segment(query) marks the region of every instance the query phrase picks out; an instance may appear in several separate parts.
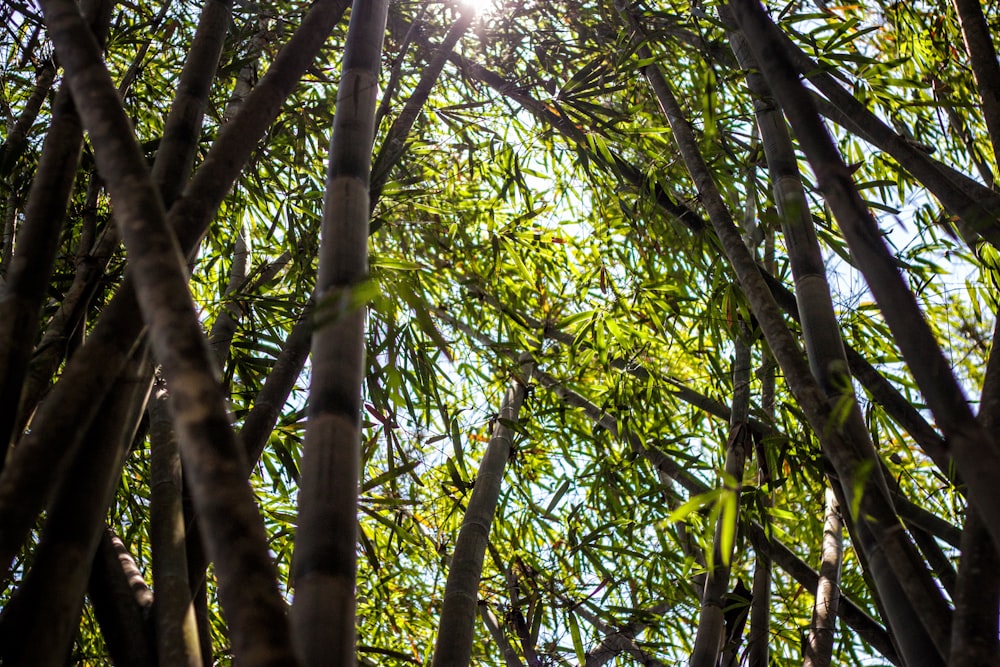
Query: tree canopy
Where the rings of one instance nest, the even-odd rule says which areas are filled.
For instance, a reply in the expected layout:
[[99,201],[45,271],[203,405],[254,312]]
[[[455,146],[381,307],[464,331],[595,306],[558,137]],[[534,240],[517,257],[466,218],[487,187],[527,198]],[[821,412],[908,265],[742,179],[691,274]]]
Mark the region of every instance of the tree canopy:
[[991,665],[1000,660],[1000,356],[993,354],[1000,261],[1000,69],[994,44],[1000,9],[974,0],[891,2],[756,1],[316,0],[159,0],[1,0],[0,196],[0,663],[7,665],[578,665]]

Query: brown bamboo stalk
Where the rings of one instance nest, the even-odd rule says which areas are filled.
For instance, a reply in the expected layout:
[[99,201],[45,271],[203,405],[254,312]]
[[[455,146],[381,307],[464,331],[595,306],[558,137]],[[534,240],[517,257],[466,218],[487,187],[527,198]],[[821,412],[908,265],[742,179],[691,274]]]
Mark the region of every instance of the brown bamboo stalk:
[[515,378],[505,394],[488,444],[480,465],[451,560],[440,615],[431,667],[448,667],[468,665],[471,659],[479,588],[490,529],[495,515],[506,465],[512,453],[515,430],[531,378],[533,363],[530,355],[522,355],[520,377]]
[[177,89],[164,125],[164,129],[152,170],[152,178],[159,191],[165,206],[169,208],[177,197],[192,170],[203,118],[208,102],[211,85],[215,77],[231,17],[232,0],[205,0],[196,31],[178,81]]
[[[1000,644],[996,631],[1000,606],[1000,555],[990,538],[979,512],[971,505],[966,508],[966,519],[961,538],[961,552],[954,596],[955,618],[952,633],[952,650],[949,663],[951,667],[971,667],[996,663],[1000,655]],[[990,432],[996,434],[1000,425],[1000,346],[996,345],[1000,337],[1000,318],[993,331],[993,344],[987,364],[980,400],[979,419]]]
[[346,666],[355,664],[355,595],[358,475],[360,467],[361,386],[364,378],[365,305],[356,296],[368,278],[369,182],[379,75],[388,4],[386,0],[370,0],[353,6],[344,55],[329,157],[321,235],[312,345],[312,370],[299,497],[299,521],[293,560],[294,600],[293,625],[297,651],[304,663]]
[[[83,142],[82,128],[68,88],[60,86],[53,104],[52,116],[28,197],[24,220],[11,261],[6,268],[6,283],[0,292],[0,471],[4,464],[9,444],[14,434],[21,391],[39,324],[40,311],[52,271],[68,203],[70,199]],[[87,2],[84,10],[91,28],[101,44],[105,41],[113,3],[109,0]]]
[[27,145],[28,133],[32,127],[51,88],[55,79],[56,71],[55,63],[50,59],[43,62],[37,73],[34,88],[25,103],[25,107],[8,131],[6,140],[0,145],[0,179],[10,174],[16,162],[21,156]]
[[180,445],[190,472],[191,488],[203,522],[206,541],[217,566],[220,596],[229,618],[235,656],[247,665],[293,661],[275,570],[267,551],[266,535],[251,492],[243,476],[237,448],[229,425],[224,397],[211,372],[211,360],[187,285],[186,262],[168,225],[160,199],[97,46],[70,0],[44,0],[41,5],[69,86],[78,102],[78,111],[95,147],[95,160],[115,205],[116,219],[129,252],[131,273],[144,319],[149,323],[152,347],[174,395],[172,411]]
[[959,471],[968,486],[970,499],[982,513],[995,542],[1000,546],[1000,452],[990,434],[977,423],[947,361],[922,315],[914,296],[899,273],[894,260],[881,237],[875,222],[852,182],[850,173],[822,123],[808,94],[799,82],[774,34],[777,30],[759,5],[752,0],[734,0],[730,4],[771,87],[795,130],[801,146],[812,164],[819,186],[839,223],[852,252],[915,379],[944,433]]
[[[125,362],[142,329],[132,284],[128,274],[125,283],[101,314],[85,345],[72,359],[39,412],[36,426],[21,442],[0,477],[0,568],[6,569],[28,533],[36,515],[48,501],[54,481],[62,475],[79,441],[80,426],[91,421],[101,400]],[[291,40],[285,45],[236,118],[225,126],[180,200],[171,207],[169,221],[187,255],[192,254],[218,208],[263,133],[278,114],[283,103],[344,12],[348,0],[316,0]]]
[[1000,164],[1000,65],[997,60],[997,55],[992,36],[979,0],[953,0],[962,31],[967,53],[979,93],[983,115],[994,152],[995,159]]
[[520,660],[515,650],[507,638],[499,624],[497,617],[492,611],[486,601],[480,601],[478,606],[481,617],[495,643],[499,648],[506,667],[525,667],[524,663]]

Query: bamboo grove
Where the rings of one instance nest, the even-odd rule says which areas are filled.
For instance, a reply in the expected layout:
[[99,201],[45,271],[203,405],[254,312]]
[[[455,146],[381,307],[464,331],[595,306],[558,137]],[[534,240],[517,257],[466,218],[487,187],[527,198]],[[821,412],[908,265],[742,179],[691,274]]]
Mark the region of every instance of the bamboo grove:
[[1000,355],[993,355],[1000,262],[1000,70],[995,45],[1000,19],[996,4],[965,0],[860,3],[723,1],[293,0],[2,0],[0,111],[0,665],[500,665],[507,667],[634,665],[990,665],[1000,661]]

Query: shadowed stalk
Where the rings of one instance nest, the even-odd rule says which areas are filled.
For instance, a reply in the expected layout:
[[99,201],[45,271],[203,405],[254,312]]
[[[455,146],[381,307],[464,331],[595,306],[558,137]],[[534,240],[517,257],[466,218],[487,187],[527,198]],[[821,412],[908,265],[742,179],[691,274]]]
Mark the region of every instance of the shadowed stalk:
[[[952,649],[949,667],[976,667],[980,665],[993,664],[1000,658],[1000,644],[996,631],[1000,606],[1000,557],[980,514],[973,505],[966,508],[966,519],[961,538],[961,553],[954,596],[955,618],[952,631]],[[997,344],[1000,339],[1000,318],[994,326],[993,340],[982,388],[978,418],[991,433],[997,434],[1000,427],[1000,348]]]
[[221,389],[211,372],[212,363],[187,283],[186,261],[168,225],[163,207],[108,72],[104,67],[96,44],[71,0],[45,0],[41,3],[49,30],[75,99],[88,101],[77,108],[94,145],[96,164],[115,206],[116,219],[129,253],[129,265],[144,320],[148,323],[152,348],[172,391],[171,412],[210,553],[215,562],[222,605],[229,617],[235,658],[247,665],[293,663],[293,658],[274,566],[267,552],[266,534],[250,489],[246,482]]
[[0,655],[5,665],[59,665],[69,653],[76,632],[95,553],[104,529],[104,518],[114,494],[123,464],[148,396],[151,370],[141,350],[129,363],[101,408],[101,418],[92,425],[85,437],[87,445],[74,462],[72,474],[64,480],[49,512],[29,571],[0,616]]
[[56,71],[55,63],[50,59],[44,62],[37,73],[33,90],[26,101],[22,112],[10,128],[4,141],[0,146],[0,179],[4,178],[10,174],[16,162],[21,156],[27,145],[27,136],[33,125],[44,102],[50,91],[55,79]]
[[294,607],[292,613],[295,642],[300,659],[306,663],[346,666],[355,664],[355,590],[358,480],[361,454],[360,414],[364,364],[365,300],[363,294],[368,275],[369,185],[380,63],[387,16],[387,0],[358,1],[352,9],[333,124],[322,221],[311,358],[312,369],[299,496],[299,519],[293,562]]
[[504,660],[505,667],[525,667],[500,626],[497,617],[490,608],[489,603],[485,601],[480,601],[478,605],[480,615],[490,634],[494,641],[500,649],[500,652]]
[[734,0],[730,5],[772,90],[796,132],[800,144],[812,166],[820,189],[838,222],[855,260],[864,276],[910,370],[947,440],[959,472],[967,485],[970,500],[982,514],[996,545],[1000,544],[1000,454],[990,434],[975,420],[964,394],[921,312],[914,296],[900,274],[893,257],[882,239],[876,223],[854,186],[849,171],[817,114],[809,96],[797,78],[774,35],[777,29],[754,0]]
[[431,667],[460,667],[470,664],[483,563],[491,526],[495,515],[506,465],[512,454],[514,434],[533,369],[533,362],[529,355],[521,355],[520,377],[515,378],[505,393],[493,431],[480,465],[451,560],[442,603],[433,658]]
[[133,559],[120,539],[106,529],[101,534],[88,583],[87,595],[114,665],[139,666],[154,664],[155,650],[151,625],[147,621],[152,603],[152,594],[146,586]]
[[[84,346],[73,356],[36,416],[37,425],[21,441],[0,477],[0,567],[9,569],[9,564],[27,535],[36,515],[47,503],[55,481],[61,477],[80,441],[80,425],[89,423],[143,329],[130,275],[100,315]],[[211,150],[177,202],[171,207],[168,221],[188,257],[194,252],[218,208],[262,136],[344,12],[347,0],[316,0],[297,31],[281,51],[233,121],[222,128]]]
[[[51,119],[26,204],[25,217],[10,263],[6,267],[6,283],[0,290],[0,470],[4,464],[9,444],[14,436],[21,391],[39,324],[39,318],[59,244],[67,206],[70,200],[83,142],[82,128],[69,89],[63,84],[55,95]],[[92,30],[100,43],[105,42],[113,4],[110,0],[90,0],[84,9]]]
[[183,512],[181,455],[174,435],[167,404],[169,396],[165,385],[160,379],[156,384],[148,406],[150,450],[150,537],[152,552],[152,574],[156,598],[154,607],[158,664],[173,667],[197,667],[202,664],[201,646],[188,581],[187,557],[185,548],[186,530]]

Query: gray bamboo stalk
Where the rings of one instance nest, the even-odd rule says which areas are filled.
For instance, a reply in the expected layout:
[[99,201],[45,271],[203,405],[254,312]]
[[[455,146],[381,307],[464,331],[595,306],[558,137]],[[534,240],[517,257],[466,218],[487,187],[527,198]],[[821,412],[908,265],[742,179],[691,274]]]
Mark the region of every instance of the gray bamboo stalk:
[[1000,161],[1000,66],[991,34],[979,0],[953,0],[962,30],[969,60],[976,82],[981,102],[981,107],[990,138],[996,160]]
[[850,173],[822,123],[808,94],[802,86],[773,35],[778,30],[754,0],[734,0],[730,4],[773,91],[795,130],[801,146],[813,167],[819,186],[839,223],[850,248],[917,383],[948,442],[957,467],[967,485],[970,500],[981,512],[995,542],[1000,546],[1000,453],[992,437],[974,418],[961,388],[926,322],[912,293],[899,273],[893,258],[881,237],[877,225],[853,184]]
[[238,222],[236,225],[234,245],[229,277],[226,287],[222,296],[223,305],[216,318],[208,337],[209,344],[216,364],[220,371],[224,369],[239,322],[243,314],[242,308],[237,298],[240,288],[245,285],[248,273],[251,244],[249,230],[246,222]]
[[440,615],[432,663],[432,667],[467,667],[471,660],[479,587],[490,529],[495,515],[506,465],[512,453],[515,429],[532,374],[533,362],[528,354],[520,358],[521,366],[520,377],[515,378],[505,394],[488,444],[480,465],[451,560]]
[[172,0],[164,0],[157,13],[149,23],[148,33],[151,37],[143,41],[131,63],[119,82],[118,87],[119,96],[123,98],[127,95],[136,79],[143,68],[146,56],[153,42],[152,35],[159,34],[161,26],[172,5]]
[[[701,602],[701,611],[693,650],[689,663],[693,667],[715,667],[724,648],[725,622],[724,615],[736,533],[738,529],[738,512],[733,515],[731,525],[725,525],[726,512],[721,512],[716,525],[713,544],[713,555]],[[750,348],[746,342],[738,337],[734,343],[735,357],[733,368],[734,398],[730,422],[730,434],[726,445],[724,486],[735,485],[727,490],[735,496],[735,501],[738,507],[746,461],[751,445],[750,430],[746,423],[749,411],[750,389]],[[731,531],[734,537],[725,551],[722,546],[722,536],[725,531]]]
[[[69,89],[61,85],[54,100],[51,120],[28,197],[24,220],[14,253],[6,269],[6,283],[0,292],[0,415],[0,470],[4,464],[9,444],[14,434],[21,391],[39,324],[40,313],[59,243],[67,206],[70,200],[83,141],[82,129]],[[84,11],[99,42],[104,43],[113,3],[104,0],[87,2]]]
[[145,584],[135,562],[119,538],[106,529],[102,532],[89,579],[87,594],[114,665],[139,667],[154,664],[155,650],[151,627],[147,622],[152,604],[152,593]]
[[[919,617],[927,633],[911,633],[906,639],[910,644],[911,654],[925,660],[935,653],[946,654],[950,621],[950,610],[912,545],[903,532],[882,481],[875,475],[856,476],[863,468],[864,452],[848,433],[842,433],[833,417],[832,407],[809,369],[804,367],[800,350],[780,315],[755,262],[744,244],[700,151],[698,143],[666,79],[655,64],[648,48],[641,45],[636,50],[637,55],[650,63],[641,68],[649,81],[672,130],[681,155],[691,174],[713,226],[774,355],[785,372],[786,382],[805,413],[849,498],[858,498],[860,520],[856,536],[871,567],[881,596],[891,602],[890,622],[910,630],[915,626],[914,615]],[[634,17],[620,1],[619,9],[635,30],[640,29]]]
[[152,551],[152,569],[156,603],[154,607],[158,665],[165,667],[198,667],[203,663],[194,607],[191,600],[185,544],[186,528],[183,512],[183,489],[180,451],[173,430],[167,403],[169,396],[166,385],[160,380],[156,384],[148,406],[150,450],[150,539]]
[[211,372],[211,360],[187,285],[186,262],[168,225],[160,200],[98,47],[71,0],[45,0],[41,3],[50,32],[83,123],[95,145],[95,160],[116,208],[116,219],[129,253],[130,267],[143,317],[149,324],[152,347],[174,395],[171,407],[178,439],[189,470],[193,498],[201,516],[209,550],[217,566],[220,596],[230,622],[235,657],[246,664],[294,662],[274,567],[267,552],[266,535],[251,492],[243,476],[239,453],[230,427],[223,392]]
[[[591,649],[587,651],[585,660],[580,667],[602,667],[621,653],[626,653],[635,660],[646,667],[663,667],[663,663],[653,658],[636,643],[635,636],[647,627],[646,623],[636,621],[628,624],[616,630],[605,623],[596,615],[583,608],[579,608],[573,611],[585,618],[601,632],[605,634],[600,642]],[[671,604],[667,603],[661,603],[644,611],[644,616],[660,616],[670,610]]]
[[[123,285],[101,314],[85,345],[71,360],[45,402],[39,407],[35,428],[23,438],[0,476],[0,570],[6,571],[29,531],[36,515],[49,500],[53,484],[65,471],[79,442],[81,425],[89,422],[143,329],[129,274]],[[280,112],[281,106],[317,53],[346,8],[347,0],[316,0],[290,41],[284,46],[238,115],[221,130],[213,147],[178,201],[172,206],[168,219],[185,253],[190,256],[263,133]]]
[[496,616],[492,611],[486,601],[481,601],[478,603],[480,615],[490,634],[494,641],[500,649],[506,667],[525,667],[514,648],[509,641],[500,625]]
[[73,474],[65,479],[49,512],[29,571],[0,616],[0,650],[4,664],[43,665],[61,664],[68,654],[79,626],[79,619],[95,553],[104,529],[104,517],[113,496],[123,463],[141,416],[148,392],[151,369],[140,349],[130,362],[102,406],[102,418],[92,425],[85,437],[86,445],[74,463]]
[[52,60],[46,60],[39,69],[36,75],[35,85],[25,104],[24,108],[12,126],[8,128],[7,138],[0,146],[0,179],[10,174],[16,162],[21,156],[27,146],[28,135],[49,92],[55,79],[56,67]]
[[431,60],[423,70],[416,87],[399,114],[392,123],[373,163],[371,175],[371,206],[378,202],[390,173],[406,150],[406,142],[413,125],[422,110],[448,59],[449,54],[468,29],[475,15],[474,9],[469,5],[461,5],[461,15],[449,30],[441,44],[435,51]]
[[825,505],[826,509],[819,575],[809,633],[805,643],[805,667],[827,667],[831,666],[840,596],[839,584],[843,552],[842,523],[836,497],[832,489],[828,487],[825,493]]
[[402,77],[403,67],[409,48],[414,40],[424,28],[423,21],[430,5],[428,2],[424,2],[415,20],[410,24],[402,41],[398,48],[387,78],[379,105],[376,111],[375,124],[376,130],[380,127],[382,122],[389,112],[393,97]]
[[238,436],[246,456],[249,474],[263,452],[283,407],[296,381],[300,375],[309,352],[312,332],[311,307],[307,307],[290,333],[251,409],[244,421]]
[[[747,642],[747,655],[746,664],[750,667],[768,667],[770,650],[770,620],[772,589],[772,561],[769,552],[755,549],[755,559],[750,616],[750,631]],[[776,381],[775,362],[770,352],[765,349],[761,353],[762,367],[758,372],[761,383],[761,409],[767,421],[774,422]],[[768,465],[766,451],[757,448],[758,487],[770,490],[770,503],[774,503],[773,477]],[[763,263],[765,271],[773,274],[775,267],[775,230],[769,226],[764,233]],[[755,443],[763,439],[755,433]]]
[[351,14],[334,117],[322,221],[311,358],[312,369],[299,498],[299,520],[293,560],[294,605],[292,612],[296,649],[305,664],[355,665],[355,592],[358,476],[360,467],[361,388],[364,376],[365,304],[357,301],[357,290],[366,283],[368,272],[369,184],[381,55],[387,16],[387,0],[356,2]]

